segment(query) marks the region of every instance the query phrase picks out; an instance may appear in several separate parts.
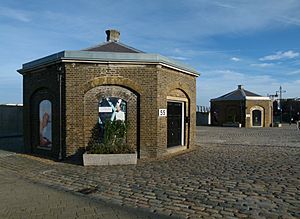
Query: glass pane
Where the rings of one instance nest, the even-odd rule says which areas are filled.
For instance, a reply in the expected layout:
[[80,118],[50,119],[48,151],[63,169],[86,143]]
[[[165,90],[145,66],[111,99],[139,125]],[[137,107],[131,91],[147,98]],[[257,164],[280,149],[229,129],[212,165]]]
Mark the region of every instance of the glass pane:
[[100,139],[103,139],[104,135],[104,129],[106,121],[114,121],[118,120],[126,122],[126,118],[127,110],[127,105],[126,101],[120,98],[116,97],[107,97],[109,98],[104,98],[100,100],[99,105],[99,111],[98,109],[99,115],[98,120],[100,127]]
[[261,111],[259,110],[254,110],[252,113],[252,118],[253,126],[261,126]]
[[182,103],[170,102],[168,102],[167,105],[167,147],[177,146],[182,144]]
[[51,150],[52,146],[52,105],[50,101],[48,100],[44,100],[40,102],[39,107],[39,132],[40,140],[38,148],[49,150]]

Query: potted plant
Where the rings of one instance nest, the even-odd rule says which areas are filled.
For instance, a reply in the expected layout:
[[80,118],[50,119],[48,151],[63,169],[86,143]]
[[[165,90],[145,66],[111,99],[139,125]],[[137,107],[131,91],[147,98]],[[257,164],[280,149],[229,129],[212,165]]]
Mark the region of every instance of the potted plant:
[[[106,121],[105,126],[103,139],[100,141],[95,141],[91,143],[87,149],[86,153],[83,154],[83,162],[84,166],[91,165],[109,165],[132,164],[137,164],[137,156],[135,152],[135,149],[126,143],[127,125],[124,121],[118,120],[113,121]],[[97,132],[93,135],[99,135],[99,132]]]

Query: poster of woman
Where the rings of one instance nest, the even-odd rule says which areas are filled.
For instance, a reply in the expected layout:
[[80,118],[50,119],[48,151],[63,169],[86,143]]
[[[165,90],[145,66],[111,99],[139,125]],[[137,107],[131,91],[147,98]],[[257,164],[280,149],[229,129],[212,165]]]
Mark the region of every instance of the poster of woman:
[[52,144],[52,121],[51,102],[48,100],[44,100],[40,103],[39,108],[39,135],[40,137],[39,148],[44,149],[51,150]]

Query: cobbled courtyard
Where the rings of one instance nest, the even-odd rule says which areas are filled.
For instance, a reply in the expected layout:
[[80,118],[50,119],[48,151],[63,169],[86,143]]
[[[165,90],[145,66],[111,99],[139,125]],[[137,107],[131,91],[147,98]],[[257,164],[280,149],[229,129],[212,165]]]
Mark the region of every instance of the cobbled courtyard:
[[175,156],[157,160],[140,161],[136,166],[83,167],[78,165],[56,162],[21,154],[0,156],[0,168],[11,171],[27,179],[65,190],[78,192],[83,189],[89,188],[92,192],[86,196],[99,199],[128,207],[147,209],[157,214],[158,219],[161,214],[173,217],[191,218],[300,218],[300,132],[295,125],[287,126],[280,128],[266,128],[258,129],[207,127],[197,127],[197,146],[194,150]]

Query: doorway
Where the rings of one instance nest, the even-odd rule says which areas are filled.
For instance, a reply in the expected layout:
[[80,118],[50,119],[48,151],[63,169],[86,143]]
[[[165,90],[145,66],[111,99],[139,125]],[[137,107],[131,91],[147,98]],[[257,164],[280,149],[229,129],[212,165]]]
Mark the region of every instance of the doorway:
[[167,102],[167,147],[171,147],[184,145],[184,103],[182,102],[173,102],[169,101],[171,102]]
[[252,126],[257,127],[261,127],[262,125],[262,112],[259,110],[253,110],[252,113]]

